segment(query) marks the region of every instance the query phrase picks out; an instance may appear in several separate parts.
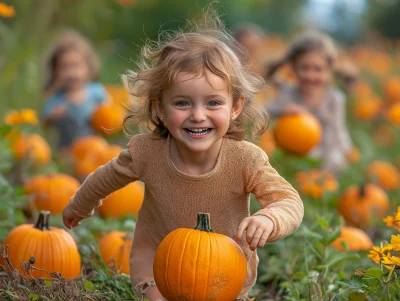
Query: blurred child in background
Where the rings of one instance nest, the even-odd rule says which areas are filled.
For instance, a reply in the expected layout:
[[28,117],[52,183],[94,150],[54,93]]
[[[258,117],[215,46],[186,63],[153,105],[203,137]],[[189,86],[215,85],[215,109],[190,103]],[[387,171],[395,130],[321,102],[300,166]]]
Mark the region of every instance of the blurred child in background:
[[45,84],[45,94],[47,98],[44,107],[44,111],[45,125],[50,124],[56,127],[59,134],[59,147],[62,149],[68,147],[76,138],[93,134],[93,130],[90,123],[90,118],[93,112],[98,105],[106,101],[106,92],[104,88],[101,84],[96,82],[99,76],[99,61],[91,46],[87,40],[78,33],[71,31],[66,31],[60,35],[52,47],[52,49],[46,61],[47,76],[48,78]]
[[285,65],[289,63],[295,74],[297,83],[293,85],[279,83],[279,92],[276,100],[266,106],[273,118],[281,115],[307,112],[312,114],[318,118],[323,129],[323,135],[321,143],[311,151],[310,156],[322,159],[324,169],[337,174],[344,169],[348,162],[347,158],[352,147],[352,142],[345,122],[345,95],[335,87],[333,81],[337,52],[333,41],[326,35],[313,31],[308,31],[297,36],[288,49],[283,58],[270,64],[267,71],[266,79],[272,81],[275,74]]

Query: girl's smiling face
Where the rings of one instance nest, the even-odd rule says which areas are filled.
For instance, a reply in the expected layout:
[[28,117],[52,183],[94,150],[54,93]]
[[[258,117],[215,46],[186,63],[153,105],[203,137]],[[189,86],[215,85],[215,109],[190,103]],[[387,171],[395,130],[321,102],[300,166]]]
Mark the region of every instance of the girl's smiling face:
[[228,89],[228,85],[224,79],[214,74],[205,67],[204,72],[200,75],[196,75],[192,73],[180,72],[176,78],[175,84],[164,91],[162,100],[156,102],[156,112],[175,140],[178,148],[194,153],[205,152],[215,147],[219,150],[221,139],[227,132],[232,118],[235,119],[241,112],[243,105],[243,98],[239,99],[234,105],[232,96]]
[[294,61],[293,68],[298,80],[300,86],[305,92],[309,92],[311,93],[315,91],[325,87],[330,81],[332,76],[332,72],[331,67],[328,62],[327,55],[323,53],[319,52],[307,52],[301,55]]

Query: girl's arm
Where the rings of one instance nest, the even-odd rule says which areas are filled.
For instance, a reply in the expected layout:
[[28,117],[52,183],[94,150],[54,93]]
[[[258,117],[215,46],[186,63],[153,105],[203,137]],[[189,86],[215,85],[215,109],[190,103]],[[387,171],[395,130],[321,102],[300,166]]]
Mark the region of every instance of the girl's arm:
[[267,241],[271,242],[282,239],[291,234],[298,228],[302,221],[304,213],[304,208],[303,203],[297,191],[282,177],[276,171],[269,163],[268,156],[258,147],[254,146],[253,153],[249,158],[249,162],[246,174],[246,191],[254,194],[257,200],[261,205],[262,209],[253,214],[253,217],[260,216],[266,217],[273,222],[273,229],[269,236]]
[[118,157],[113,159],[106,164],[100,167],[93,173],[88,176],[76,193],[71,199],[67,206],[69,211],[73,212],[77,217],[84,218],[93,215],[94,208],[101,206],[103,199],[110,194],[115,191],[122,188],[131,182],[138,180],[139,178],[137,161],[132,159],[132,156],[129,150],[123,150]]

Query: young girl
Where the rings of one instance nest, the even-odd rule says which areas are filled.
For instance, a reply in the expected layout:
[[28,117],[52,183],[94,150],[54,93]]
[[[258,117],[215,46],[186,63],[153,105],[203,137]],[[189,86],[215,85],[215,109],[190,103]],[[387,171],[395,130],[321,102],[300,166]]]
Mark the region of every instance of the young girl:
[[335,69],[336,50],[332,40],[327,36],[317,32],[310,31],[299,35],[293,42],[282,59],[271,64],[267,73],[267,79],[271,80],[274,74],[287,63],[290,63],[297,78],[297,85],[279,84],[280,91],[276,100],[265,107],[275,117],[284,114],[292,114],[304,112],[310,112],[318,118],[323,128],[323,137],[321,143],[311,151],[310,155],[322,159],[324,168],[334,173],[338,173],[346,167],[348,154],[352,147],[351,139],[345,121],[345,95],[333,86],[332,79]]
[[93,112],[98,105],[106,100],[106,93],[104,88],[101,84],[94,82],[98,79],[99,73],[99,65],[98,60],[88,42],[76,32],[69,31],[60,35],[53,47],[47,60],[48,78],[45,88],[45,93],[48,97],[45,104],[44,110],[45,124],[52,124],[57,128],[60,137],[59,142],[60,148],[68,147],[76,138],[93,134],[90,119]]
[[[138,215],[131,254],[130,267],[132,284],[138,296],[153,300],[165,300],[157,289],[153,274],[153,260],[157,247],[167,234],[180,227],[193,228],[198,211],[210,213],[214,230],[237,240],[248,261],[247,279],[237,300],[248,300],[248,291],[255,284],[258,258],[255,250],[270,242],[282,239],[297,229],[303,219],[303,204],[297,192],[270,165],[266,154],[254,144],[244,141],[246,124],[252,123],[254,131],[264,131],[267,124],[265,112],[256,108],[255,94],[263,87],[263,80],[251,74],[245,69],[242,56],[243,52],[235,41],[221,26],[217,14],[209,12],[205,22],[188,33],[178,32],[166,42],[154,49],[144,48],[145,60],[139,73],[132,72],[124,78],[129,91],[134,97],[145,101],[144,107],[136,115],[150,127],[151,133],[135,135],[120,156],[97,170],[87,178],[65,209],[63,215],[65,225],[69,228],[79,225],[81,220],[93,214],[93,208],[100,206],[102,198],[133,181],[140,180],[145,183],[145,197]],[[249,196],[251,192],[255,195],[262,208],[249,217]]]

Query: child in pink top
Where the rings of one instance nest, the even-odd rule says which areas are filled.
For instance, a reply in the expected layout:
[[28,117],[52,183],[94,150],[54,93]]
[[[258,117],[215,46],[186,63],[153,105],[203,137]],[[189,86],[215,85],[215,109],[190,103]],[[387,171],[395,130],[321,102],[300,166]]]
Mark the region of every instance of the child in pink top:
[[[258,259],[256,249],[264,247],[265,243],[282,239],[295,231],[301,223],[304,211],[302,202],[296,190],[272,168],[265,153],[257,146],[244,140],[246,132],[245,126],[251,122],[253,133],[262,133],[267,125],[267,118],[263,110],[258,108],[255,94],[264,88],[264,82],[260,77],[250,74],[244,64],[243,50],[225,30],[214,12],[208,11],[204,24],[198,24],[193,31],[185,33],[180,31],[153,49],[146,47],[143,52],[144,64],[139,72],[131,72],[123,78],[131,95],[144,102],[142,109],[133,114],[147,125],[152,133],[136,135],[129,142],[127,150],[122,151],[118,158],[99,168],[87,178],[63,212],[64,223],[69,228],[79,225],[81,220],[92,215],[95,207],[101,206],[101,200],[109,194],[133,181],[140,180],[145,183],[145,197],[137,219],[130,261],[131,282],[138,296],[153,300],[165,300],[158,290],[154,280],[152,267],[156,249],[166,235],[177,228],[194,228],[198,211],[210,213],[214,231],[227,235],[236,240],[243,250],[248,263],[246,282],[236,300],[248,300],[248,292],[256,281]],[[249,214],[250,193],[255,195],[262,208],[253,215]]]

